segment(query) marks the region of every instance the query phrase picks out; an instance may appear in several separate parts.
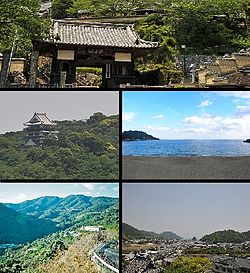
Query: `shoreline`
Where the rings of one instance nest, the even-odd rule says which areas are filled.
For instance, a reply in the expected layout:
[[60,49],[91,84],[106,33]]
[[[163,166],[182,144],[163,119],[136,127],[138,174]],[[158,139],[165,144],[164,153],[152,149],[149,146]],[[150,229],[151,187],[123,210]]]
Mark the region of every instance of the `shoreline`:
[[171,156],[164,157],[154,156],[122,156],[122,164],[123,168],[122,175],[123,179],[127,179],[131,180],[136,179],[183,179],[181,180],[190,179],[250,179],[250,156],[179,156],[175,157]]

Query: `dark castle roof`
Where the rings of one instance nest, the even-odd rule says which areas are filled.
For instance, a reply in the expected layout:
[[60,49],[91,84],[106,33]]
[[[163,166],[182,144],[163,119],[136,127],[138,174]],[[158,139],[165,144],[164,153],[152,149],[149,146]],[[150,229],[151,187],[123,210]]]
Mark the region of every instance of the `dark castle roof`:
[[140,48],[144,49],[157,48],[159,44],[155,42],[145,41],[139,38],[132,24],[121,24],[99,23],[89,23],[77,21],[55,20],[53,25],[53,29],[54,43],[59,44],[77,45],[96,46],[116,47],[123,48]]

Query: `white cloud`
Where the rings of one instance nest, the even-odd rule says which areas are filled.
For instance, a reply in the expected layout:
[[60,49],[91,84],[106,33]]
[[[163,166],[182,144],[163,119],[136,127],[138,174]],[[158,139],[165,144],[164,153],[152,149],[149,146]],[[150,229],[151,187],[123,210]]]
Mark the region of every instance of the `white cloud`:
[[123,121],[128,122],[132,121],[135,117],[136,115],[136,113],[132,112],[124,112],[122,116]]
[[82,194],[89,195],[94,197],[99,196],[117,196],[117,194],[119,191],[119,187],[117,183],[81,183],[77,185],[81,185],[83,188],[81,191]]
[[195,116],[187,117],[182,121],[185,123],[193,125],[207,125],[211,126],[215,125],[222,120],[222,117],[218,116],[215,116],[207,115],[205,116]]
[[169,127],[159,126],[154,126],[148,125],[144,127],[148,130],[149,130],[157,132],[167,132],[171,129]]
[[162,114],[157,115],[153,116],[154,119],[164,119],[166,117]]
[[24,193],[20,193],[16,195],[11,198],[5,196],[0,194],[0,202],[3,203],[20,203],[28,199],[27,195],[24,194]]
[[238,98],[249,99],[250,97],[250,91],[210,91],[212,92],[218,94],[216,95],[225,96],[232,96]]
[[243,115],[250,114],[250,105],[240,105],[236,106],[236,115]]
[[207,107],[212,104],[212,101],[206,100],[205,100],[200,103],[201,104],[197,106],[200,108]]
[[[245,115],[229,117],[215,116],[208,115],[204,116],[196,116],[186,117],[183,121],[184,127],[182,132],[196,133],[201,134],[195,137],[197,138],[201,137],[212,138],[246,138],[250,136],[250,114]],[[185,128],[186,124],[188,127]]]
[[82,183],[83,186],[88,189],[92,191],[95,190],[95,189],[98,185],[98,183]]

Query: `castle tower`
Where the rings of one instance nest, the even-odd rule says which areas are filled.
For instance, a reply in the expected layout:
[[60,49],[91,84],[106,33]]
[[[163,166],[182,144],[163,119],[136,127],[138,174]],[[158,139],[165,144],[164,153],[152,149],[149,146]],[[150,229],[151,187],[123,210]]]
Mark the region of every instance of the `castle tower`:
[[57,138],[58,131],[55,130],[55,127],[56,123],[52,122],[48,117],[46,113],[37,113],[35,112],[32,118],[28,122],[24,123],[25,128],[24,130],[26,134],[25,135],[25,142],[24,146],[26,147],[37,146],[42,146],[46,135],[51,134],[55,136]]

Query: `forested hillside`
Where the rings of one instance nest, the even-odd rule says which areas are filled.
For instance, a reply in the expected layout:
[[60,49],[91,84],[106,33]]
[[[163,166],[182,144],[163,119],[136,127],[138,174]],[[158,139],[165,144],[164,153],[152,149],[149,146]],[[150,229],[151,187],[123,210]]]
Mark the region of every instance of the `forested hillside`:
[[20,147],[24,142],[24,131],[12,132],[0,135],[0,179],[118,179],[119,121],[118,115],[114,116],[106,116],[101,113],[96,113],[86,121],[57,121],[56,130],[59,130],[58,140],[49,136],[45,140],[43,147],[35,147],[24,149]]
[[78,226],[85,225],[103,225],[110,228],[117,228],[119,206],[117,198],[101,197],[92,197],[81,195],[70,195],[70,196],[63,198],[48,196],[22,202],[18,204],[4,204],[7,206],[15,210],[20,213],[26,214],[37,218],[52,221],[60,228],[66,228],[73,225],[77,224]]
[[241,243],[250,240],[250,231],[244,232],[239,232],[232,230],[225,230],[223,231],[217,231],[213,233],[204,236],[200,239],[203,241],[214,243]]
[[[13,250],[8,246],[4,245],[8,249],[3,252],[1,247],[0,256],[0,272],[9,273],[45,273],[52,272],[65,273],[69,272],[80,273],[86,272],[90,273],[98,272],[96,267],[91,259],[91,255],[93,247],[107,240],[115,239],[118,240],[119,218],[119,202],[118,198],[103,197],[92,197],[81,195],[71,195],[64,198],[46,196],[16,204],[0,204],[0,245],[12,243],[16,244]],[[81,227],[89,225],[102,226],[104,230],[92,233],[84,231]]]
[[9,243],[13,243],[17,244],[31,241],[49,234],[60,229],[56,227],[56,223],[50,220],[44,219],[38,219],[34,217],[18,212],[0,203],[0,244]]

